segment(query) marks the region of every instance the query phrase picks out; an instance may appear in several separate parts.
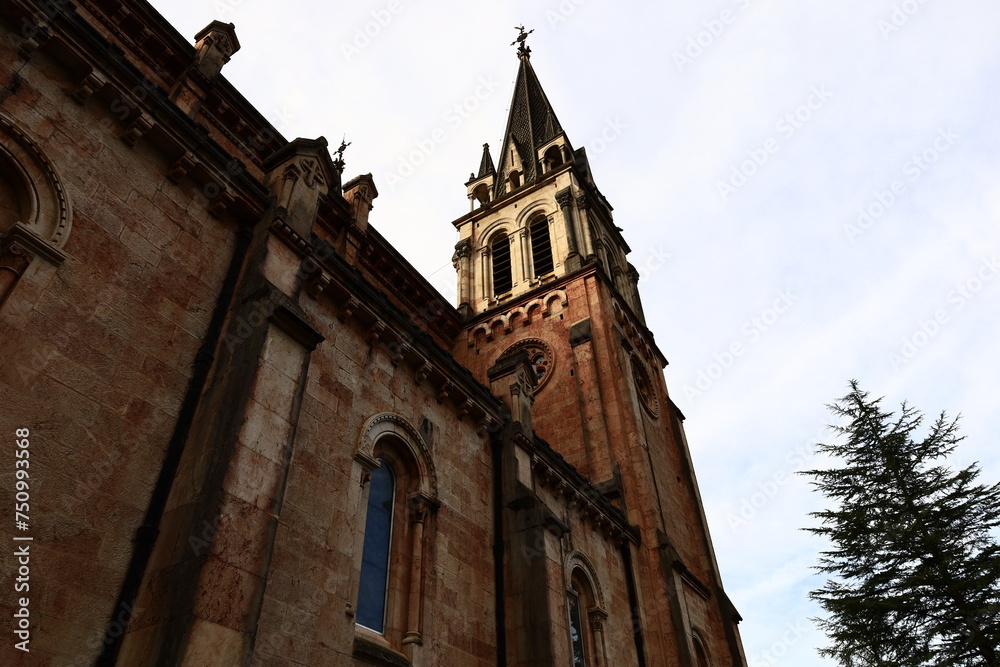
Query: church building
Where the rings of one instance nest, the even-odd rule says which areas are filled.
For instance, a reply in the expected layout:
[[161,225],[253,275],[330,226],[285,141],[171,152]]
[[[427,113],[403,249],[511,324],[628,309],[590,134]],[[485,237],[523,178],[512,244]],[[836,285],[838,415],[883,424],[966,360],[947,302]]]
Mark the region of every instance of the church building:
[[2,525],[8,555],[0,558],[0,612],[8,621],[0,663],[12,665],[184,666],[745,667],[736,611],[723,589],[679,411],[664,384],[665,358],[646,325],[629,246],[582,148],[574,147],[536,75],[523,27],[516,43],[517,74],[506,128],[466,183],[467,209],[456,182],[456,305],[446,301],[370,223],[379,175],[345,176],[345,144],[334,151],[325,138],[286,140],[220,72],[241,48],[234,25],[214,21],[189,42],[144,0],[2,0],[0,10],[0,399],[8,460],[0,477],[0,498],[24,515]]

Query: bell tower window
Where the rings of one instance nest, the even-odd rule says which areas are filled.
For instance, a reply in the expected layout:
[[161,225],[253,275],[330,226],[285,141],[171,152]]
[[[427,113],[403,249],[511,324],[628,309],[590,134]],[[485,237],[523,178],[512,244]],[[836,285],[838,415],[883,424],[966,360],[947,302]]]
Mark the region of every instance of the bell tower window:
[[509,291],[513,288],[511,257],[509,237],[505,233],[495,235],[491,243],[493,290],[494,296],[499,296]]
[[543,161],[545,167],[545,171],[548,172],[562,164],[562,152],[560,146],[556,145],[546,150],[544,154]]
[[533,222],[530,226],[530,234],[532,254],[532,259],[535,279],[554,271],[550,234],[547,219],[542,217]]

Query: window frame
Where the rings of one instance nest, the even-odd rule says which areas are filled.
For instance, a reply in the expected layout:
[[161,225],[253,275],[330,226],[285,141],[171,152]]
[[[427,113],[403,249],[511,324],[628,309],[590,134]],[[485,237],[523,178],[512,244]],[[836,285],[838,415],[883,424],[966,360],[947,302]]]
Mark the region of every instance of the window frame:
[[[511,247],[511,235],[501,230],[492,235],[488,245],[490,257],[490,277],[491,281],[490,290],[492,298],[496,299],[513,291],[514,282],[513,267],[513,251]],[[506,255],[507,266],[506,271],[506,289],[500,290],[497,284],[497,247],[502,247]]]
[[[532,274],[536,281],[547,275],[555,272],[555,258],[551,231],[547,215],[538,215],[527,222],[527,229],[530,246],[530,254]],[[547,265],[542,267],[548,269],[544,271],[539,270],[538,255],[539,251],[538,246],[543,241],[547,246]],[[536,229],[540,230],[538,237],[544,235],[544,239],[536,237]]]
[[[397,483],[396,476],[390,464],[383,458],[378,458],[379,466],[373,471],[369,485],[367,502],[365,504],[365,516],[364,539],[362,547],[362,561],[359,579],[358,594],[355,606],[356,612],[355,622],[358,626],[385,637],[389,610],[389,593],[393,567],[393,553],[394,543],[393,536],[396,530],[397,522],[395,514],[397,509]],[[383,581],[381,629],[375,628],[365,624],[360,619],[362,612],[362,593],[366,562],[365,557],[369,542],[371,524],[369,522],[371,515],[370,510],[372,505],[371,486],[380,469],[389,475],[391,503],[388,514],[388,525],[385,552],[386,550]]]

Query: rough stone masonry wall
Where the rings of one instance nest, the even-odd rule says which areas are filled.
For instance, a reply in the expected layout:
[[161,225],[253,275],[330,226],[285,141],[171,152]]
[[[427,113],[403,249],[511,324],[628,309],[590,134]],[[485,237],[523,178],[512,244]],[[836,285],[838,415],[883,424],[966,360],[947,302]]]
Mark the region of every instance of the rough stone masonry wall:
[[[385,346],[369,345],[359,324],[340,321],[329,299],[303,299],[303,304],[325,339],[312,354],[285,500],[259,626],[253,665],[354,665],[351,655],[356,626],[347,609],[356,605],[356,531],[363,530],[364,511],[354,459],[366,420],[379,413],[395,413],[419,430],[429,448],[436,473],[440,505],[424,529],[429,557],[424,566],[423,642],[416,665],[449,664],[483,667],[496,664],[492,553],[492,489],[489,442],[470,419],[457,419],[454,404],[437,401],[438,391],[426,380],[416,382],[412,368],[404,364],[395,367]],[[406,591],[390,590],[390,595],[405,595]]]
[[[456,343],[455,355],[480,378],[505,350],[525,339],[539,339],[549,346],[553,357],[545,383],[536,393],[532,414],[534,430],[595,484],[612,479],[616,465],[621,470],[629,521],[641,528],[643,543],[636,550],[635,564],[646,635],[647,656],[654,660],[675,659],[684,644],[683,627],[688,622],[698,622],[715,657],[729,654],[714,587],[716,579],[690,467],[671,421],[675,419],[661,372],[655,359],[643,359],[658,397],[658,416],[654,418],[640,407],[633,382],[629,350],[620,342],[628,339],[612,314],[613,293],[594,272],[557,282],[535,294],[547,307],[532,309],[522,308],[525,296],[473,323]],[[708,604],[677,582],[670,557],[663,557],[657,531],[664,529],[678,557],[698,580],[714,590]],[[589,319],[587,340],[570,340],[582,334],[578,324]],[[669,602],[668,589],[677,589],[672,609]],[[528,309],[531,317],[507,315]],[[549,301],[549,296],[558,293],[564,297]]]
[[[22,426],[31,429],[32,567],[30,598],[34,636],[30,656],[14,652],[9,641],[0,645],[0,663],[34,664],[46,657],[58,664],[89,664],[97,653],[168,438],[231,253],[232,227],[210,217],[193,185],[175,185],[164,177],[170,165],[142,140],[133,148],[122,141],[119,120],[96,98],[81,107],[68,96],[78,82],[40,50],[26,63],[9,39],[17,26],[4,25],[0,35],[0,81],[6,86],[16,71],[23,83],[0,104],[0,113],[10,117],[41,148],[61,177],[74,211],[72,230],[64,250],[68,259],[57,269],[36,258],[0,313],[0,400],[4,433]],[[0,497],[13,498],[12,465],[5,465],[0,476]],[[0,575],[0,590],[12,591],[12,559],[4,558]],[[10,594],[0,600],[0,615],[11,619]],[[2,528],[9,543],[10,522]]]

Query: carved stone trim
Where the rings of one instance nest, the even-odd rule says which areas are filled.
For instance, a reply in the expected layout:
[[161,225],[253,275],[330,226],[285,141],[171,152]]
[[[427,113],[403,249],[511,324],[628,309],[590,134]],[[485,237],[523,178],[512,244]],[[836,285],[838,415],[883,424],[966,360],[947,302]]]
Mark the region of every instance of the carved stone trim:
[[644,365],[637,355],[631,355],[630,363],[632,367],[633,379],[640,405],[654,420],[659,418],[660,404],[657,389]]
[[0,248],[0,271],[12,272],[18,278],[22,275],[34,258],[33,254],[23,246],[15,242],[9,242],[5,241]]
[[86,76],[79,83],[70,94],[72,98],[77,104],[84,105],[95,93],[100,91],[107,83],[107,79],[100,73],[96,71],[92,71]]
[[167,178],[174,183],[178,183],[198,165],[197,160],[193,153],[189,151],[183,154],[174,161],[167,173]]
[[44,259],[55,266],[59,266],[66,259],[66,255],[58,248],[51,245],[39,237],[29,228],[19,222],[14,225],[2,238],[2,244],[5,248],[15,244]]
[[355,461],[361,455],[374,461],[374,450],[377,439],[387,434],[395,434],[399,440],[406,444],[420,471],[420,490],[430,498],[436,500],[438,493],[437,475],[430,452],[419,431],[401,416],[391,413],[380,413],[369,418],[362,428],[355,454]]
[[607,617],[604,591],[600,581],[597,575],[597,571],[590,559],[583,553],[575,550],[566,556],[564,563],[565,588],[572,591],[572,573],[578,569],[582,571],[592,590],[594,596],[595,608],[588,613],[603,613],[605,618]]
[[548,343],[541,339],[535,338],[527,338],[513,344],[498,355],[498,359],[522,349],[528,354],[529,360],[536,373],[534,391],[535,395],[548,381],[554,373],[556,364],[556,357]]
[[31,232],[33,237],[48,246],[51,252],[32,247],[33,251],[58,265],[65,257],[58,249],[64,246],[71,230],[72,214],[70,204],[61,180],[53,166],[35,142],[19,129],[14,121],[0,113],[0,162],[6,162],[10,186],[25,193],[30,204],[20,212],[19,224]]
[[126,128],[122,135],[122,140],[129,146],[134,146],[141,137],[154,127],[155,121],[148,113],[141,113],[133,119]]
[[355,297],[351,297],[342,305],[340,313],[338,315],[338,319],[342,322],[347,322],[360,305],[360,303]]

